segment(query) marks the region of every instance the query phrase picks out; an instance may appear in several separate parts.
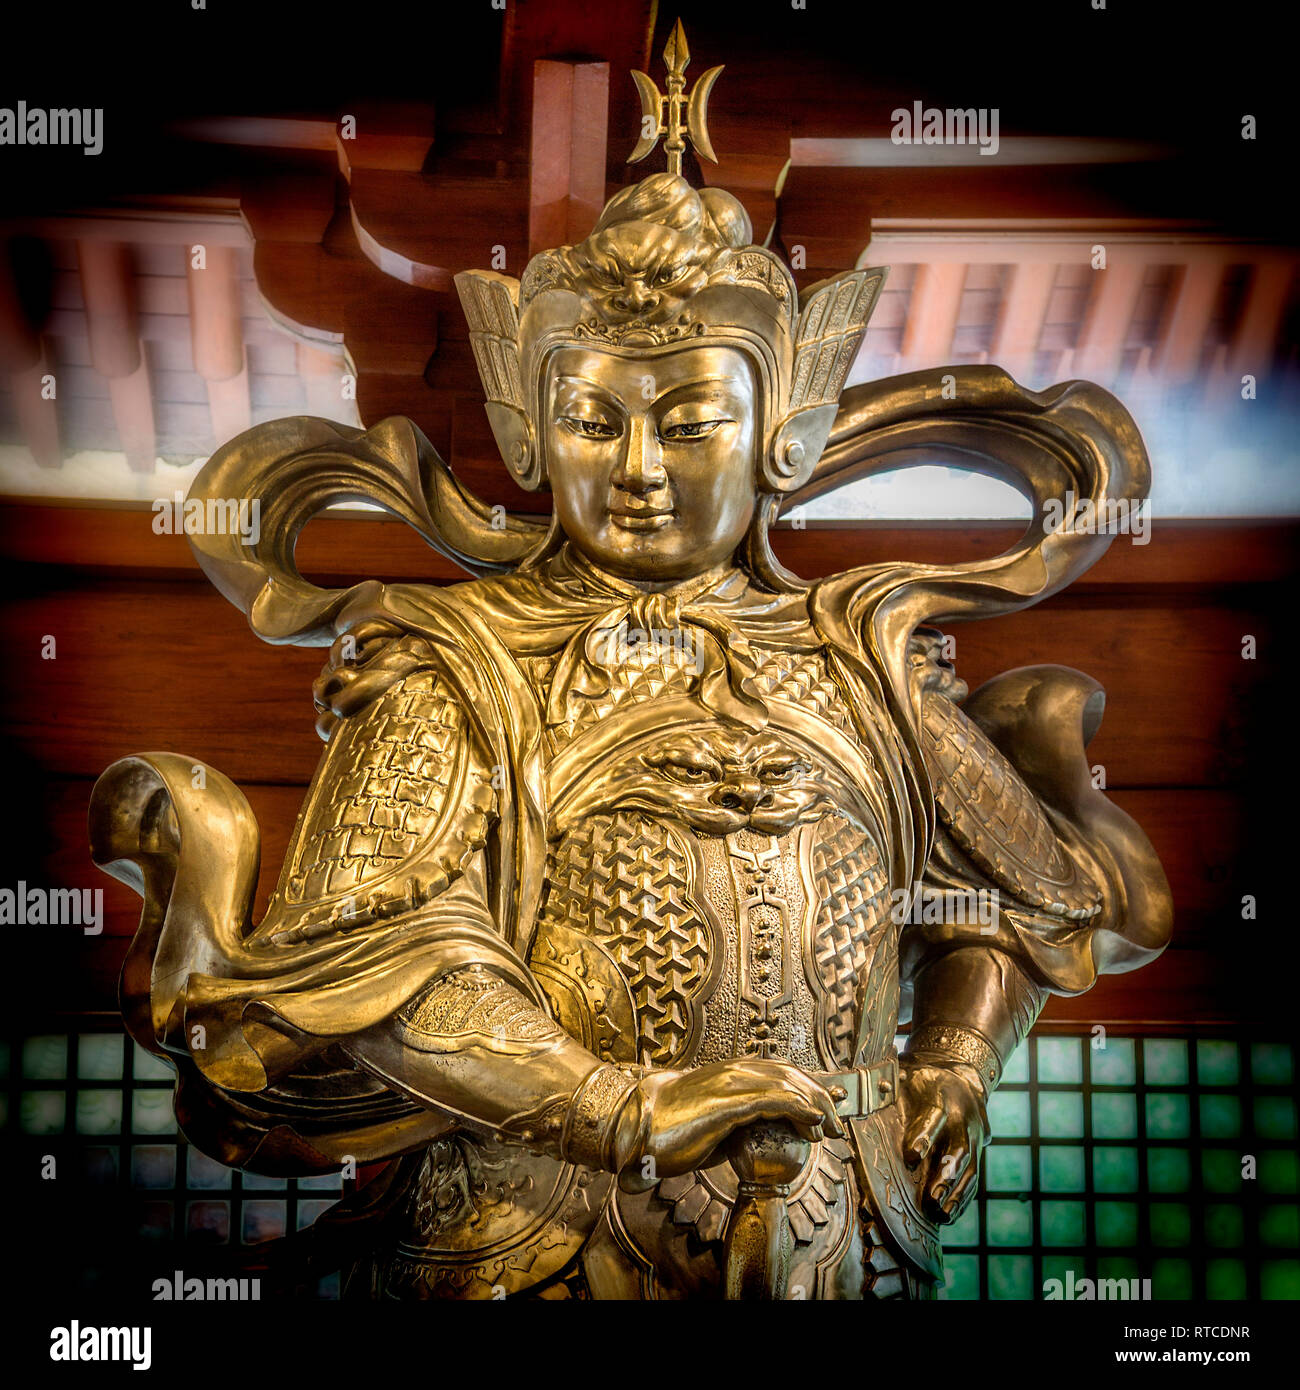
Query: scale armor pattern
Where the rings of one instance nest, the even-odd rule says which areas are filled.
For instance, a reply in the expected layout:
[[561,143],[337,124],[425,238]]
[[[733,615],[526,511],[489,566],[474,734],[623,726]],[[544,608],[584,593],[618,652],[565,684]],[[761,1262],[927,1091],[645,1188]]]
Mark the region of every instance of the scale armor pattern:
[[1038,800],[992,741],[948,699],[932,693],[923,702],[923,745],[939,812],[959,845],[980,869],[1026,904],[1069,919],[1089,918],[1101,910],[1099,893],[1091,882],[1076,872]]
[[[365,709],[342,721],[334,732],[311,797],[301,813],[283,876],[268,906],[267,921],[286,919],[271,934],[278,941],[305,934],[344,916],[356,921],[413,906],[413,894],[425,899],[444,889],[468,842],[443,845],[437,874],[427,883],[401,871],[432,843],[448,809],[449,792],[462,778],[469,743],[463,713],[436,671],[421,671],[403,678]],[[460,812],[476,814],[482,832],[492,797],[481,788],[467,797]]]
[[863,1006],[877,1010],[889,1001],[863,998],[868,964],[874,979],[890,927],[888,877],[878,849],[870,837],[840,818],[830,818],[822,824],[812,850],[817,915],[812,945],[813,962],[824,991],[821,1003],[821,1031],[832,1063],[844,1069],[854,1064],[853,1052],[857,1019]]
[[568,832],[552,851],[539,934],[544,939],[549,923],[556,922],[596,938],[615,959],[631,990],[638,1021],[638,1054],[641,1065],[664,1066],[679,1063],[690,1050],[700,1030],[698,994],[707,976],[711,950],[710,929],[688,898],[690,876],[688,856],[666,824],[637,813],[618,812],[608,816],[593,817]]
[[753,648],[756,664],[755,684],[763,697],[780,699],[812,712],[841,731],[852,736],[854,731],[845,711],[843,696],[829,673],[821,651],[791,652]]

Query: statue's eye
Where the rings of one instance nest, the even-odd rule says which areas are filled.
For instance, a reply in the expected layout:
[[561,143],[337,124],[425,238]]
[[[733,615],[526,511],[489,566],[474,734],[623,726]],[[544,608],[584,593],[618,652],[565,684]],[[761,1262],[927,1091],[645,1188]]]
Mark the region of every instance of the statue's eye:
[[666,440],[690,440],[704,438],[712,434],[725,421],[721,420],[687,422],[666,426],[661,431],[661,436]]
[[761,770],[762,781],[776,783],[789,782],[801,770],[799,763],[793,762],[767,764]]
[[617,437],[618,431],[615,427],[605,422],[577,417],[563,417],[563,423],[569,430],[583,438],[598,440],[605,440]]
[[708,766],[683,763],[671,763],[666,765],[665,770],[678,781],[693,784],[702,784],[717,780],[717,770]]
[[656,275],[654,283],[660,286],[666,286],[681,277],[684,267],[673,265],[668,265],[661,268]]

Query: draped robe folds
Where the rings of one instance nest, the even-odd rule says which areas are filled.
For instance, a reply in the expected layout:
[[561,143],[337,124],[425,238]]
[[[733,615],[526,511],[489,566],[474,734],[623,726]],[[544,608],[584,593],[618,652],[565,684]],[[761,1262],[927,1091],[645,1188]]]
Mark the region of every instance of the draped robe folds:
[[[273,921],[249,922],[259,849],[257,825],[239,790],[211,768],[203,791],[192,788],[192,759],[149,754],[114,765],[96,796],[92,830],[97,860],[142,891],[147,903],[122,976],[122,1007],[134,1038],[178,1067],[177,1113],[189,1139],[224,1162],[271,1174],[307,1173],[411,1152],[453,1125],[453,1119],[396,1095],[350,1064],[338,1045],[391,1015],[441,975],[471,962],[484,964],[547,1009],[546,999],[524,963],[541,899],[546,855],[544,711],[515,663],[520,656],[557,654],[571,669],[554,691],[598,683],[600,640],[621,625],[665,628],[684,623],[705,651],[700,702],[718,715],[761,723],[765,714],[748,681],[750,639],[822,648],[838,659],[847,699],[889,785],[884,816],[896,881],[909,886],[925,865],[934,826],[934,802],[917,736],[919,687],[904,665],[891,672],[861,638],[881,577],[845,576],[798,594],[770,595],[734,568],[667,594],[638,595],[563,552],[537,570],[438,589],[406,585],[359,585],[338,614],[336,632],[381,630],[420,640],[420,665],[437,669],[470,719],[500,783],[495,818],[479,865],[472,864],[438,895],[411,912],[295,941],[274,940]],[[1122,866],[1100,862],[1088,832],[1100,806],[1121,813],[1074,778],[1070,803],[1048,808],[1064,841],[1106,887],[1103,914],[1083,924],[1026,912],[1003,912],[995,937],[981,923],[915,922],[904,930],[905,972],[914,975],[933,954],[965,941],[1008,950],[1041,985],[1066,993],[1087,989],[1100,969],[1133,968],[1160,946],[1127,909]],[[337,711],[362,709],[398,676],[365,659],[337,686]],[[1085,771],[1082,720],[1076,711],[1072,729],[1039,723],[1018,736]],[[500,633],[520,634],[508,650]]]

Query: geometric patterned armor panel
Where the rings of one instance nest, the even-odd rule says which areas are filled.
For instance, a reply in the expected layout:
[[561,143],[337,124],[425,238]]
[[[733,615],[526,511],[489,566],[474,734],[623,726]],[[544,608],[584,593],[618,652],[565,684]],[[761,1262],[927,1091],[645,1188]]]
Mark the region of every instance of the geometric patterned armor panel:
[[310,794],[298,818],[282,873],[258,936],[264,941],[286,942],[408,911],[439,894],[462,872],[469,856],[486,842],[487,815],[495,804],[488,773],[475,754],[462,710],[437,672],[425,670],[406,675],[372,703],[335,726]]
[[1048,913],[1075,920],[1090,918],[1101,910],[1100,893],[1067,856],[1037,797],[979,726],[943,695],[929,694],[922,704],[923,747],[940,816],[961,848],[982,871],[1024,903]]

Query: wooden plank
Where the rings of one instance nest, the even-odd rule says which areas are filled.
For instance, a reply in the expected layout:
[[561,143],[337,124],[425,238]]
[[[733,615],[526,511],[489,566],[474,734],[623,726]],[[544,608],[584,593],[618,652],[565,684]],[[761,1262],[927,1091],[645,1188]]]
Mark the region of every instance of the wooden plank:
[[[1278,691],[1283,672],[1279,622],[1256,611],[1225,604],[1144,607],[1085,597],[1055,599],[1035,610],[983,622],[954,625],[957,672],[972,688],[1009,667],[1056,663],[1083,670],[1107,690],[1107,713],[1088,751],[1090,765],[1104,768],[1108,786],[1220,786],[1241,782],[1256,759],[1265,758],[1262,723],[1269,698]],[[1249,661],[1242,658],[1242,635],[1255,635],[1264,657]]]
[[[324,658],[320,650],[272,649],[250,635],[240,614],[207,586],[154,579],[99,583],[91,593],[75,584],[9,596],[0,606],[10,660],[0,711],[17,743],[50,774],[90,777],[115,757],[145,748],[165,746],[208,761],[235,777],[299,783],[308,777],[316,755],[309,690]],[[957,672],[973,687],[1010,666],[1060,662],[1086,671],[1108,689],[1109,711],[1088,754],[1113,786],[1232,786],[1264,757],[1264,717],[1282,676],[1273,620],[1250,608],[1196,604],[1148,608],[1057,599],[1043,610],[954,627]],[[1259,659],[1242,660],[1241,634],[1257,636]],[[41,658],[45,637],[56,638],[57,659]]]
[[[1281,1019],[1290,1016],[1282,1001],[1283,986],[1279,980],[1261,977],[1258,962],[1244,952],[1231,954],[1216,950],[1169,950],[1155,961],[1132,973],[1103,976],[1092,990],[1080,996],[1050,998],[1043,1015],[1044,1031],[1084,1032],[1100,1024],[1109,1029],[1176,1024],[1191,1030],[1238,1026],[1247,1022],[1282,1028]],[[1282,958],[1293,968],[1296,951],[1288,946]]]
[[1250,861],[1246,833],[1249,810],[1239,794],[1218,789],[1150,788],[1146,789],[1118,789],[1108,793],[1113,801],[1142,827],[1157,852],[1170,883],[1175,911],[1174,941],[1181,947],[1213,945],[1241,925],[1240,895],[1250,884]]
[[[1208,591],[1238,585],[1274,585],[1293,578],[1300,549],[1300,525],[1291,520],[1195,521],[1155,520],[1149,545],[1139,546],[1119,536],[1104,558],[1069,589],[1070,594],[1156,586]],[[21,563],[94,571],[115,570],[128,574],[158,571],[201,579],[184,538],[153,535],[151,510],[143,503],[90,507],[14,498],[0,500],[0,555]],[[782,522],[773,534],[779,557],[798,573],[810,579],[889,559],[906,559],[927,563],[958,563],[997,553],[1015,542],[1021,528],[1005,522],[961,521],[930,523],[808,521],[800,530]],[[354,581],[369,577],[437,582],[464,579],[464,572],[432,551],[405,524],[372,516],[329,516],[314,521],[301,536],[298,554],[305,571],[332,581]],[[474,452],[494,448],[479,405],[455,403],[455,434]],[[545,498],[514,490],[514,511],[545,507]]]
[[[252,637],[241,614],[214,592],[190,585],[130,582],[91,594],[73,586],[8,601],[0,607],[0,619],[14,658],[0,703],[0,721],[34,766],[51,775],[94,777],[110,762],[129,753],[164,747],[207,762],[234,778],[305,783],[320,754],[309,689],[324,660],[321,650],[275,649]],[[41,658],[46,637],[55,638],[55,659]]]

